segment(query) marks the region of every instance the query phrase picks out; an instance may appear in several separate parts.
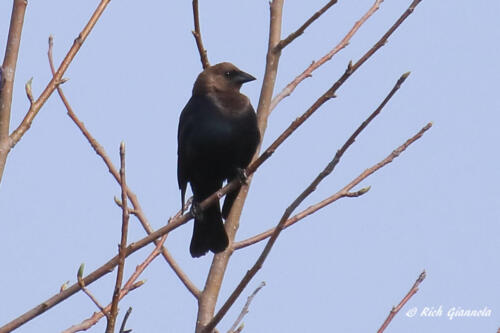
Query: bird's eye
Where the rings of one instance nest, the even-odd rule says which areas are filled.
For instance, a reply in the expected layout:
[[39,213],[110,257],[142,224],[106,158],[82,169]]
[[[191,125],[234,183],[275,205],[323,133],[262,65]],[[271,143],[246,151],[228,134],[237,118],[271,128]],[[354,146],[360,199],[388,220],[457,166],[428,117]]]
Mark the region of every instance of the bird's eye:
[[229,72],[225,72],[224,75],[226,78],[230,79],[231,77],[231,72],[227,71]]

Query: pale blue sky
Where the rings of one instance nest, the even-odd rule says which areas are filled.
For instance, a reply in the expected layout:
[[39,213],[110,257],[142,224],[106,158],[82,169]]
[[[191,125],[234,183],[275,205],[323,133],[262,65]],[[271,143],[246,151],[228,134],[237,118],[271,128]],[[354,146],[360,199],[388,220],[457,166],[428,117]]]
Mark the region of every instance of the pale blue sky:
[[[262,280],[268,284],[255,298],[244,321],[247,332],[376,332],[393,305],[397,304],[423,269],[429,274],[417,293],[385,332],[495,332],[500,326],[500,240],[500,183],[498,78],[500,74],[499,1],[423,1],[408,20],[372,58],[337,92],[338,98],[328,102],[263,165],[255,175],[237,237],[238,241],[274,226],[285,208],[324,166],[362,120],[378,105],[403,72],[413,71],[403,87],[345,155],[334,174],[324,181],[303,207],[331,195],[366,168],[373,165],[431,120],[435,126],[396,160],[359,186],[372,186],[370,193],[358,199],[343,199],[284,232],[262,269],[218,328],[227,332],[247,297]],[[127,178],[155,229],[162,226],[180,205],[176,177],[176,134],[179,113],[191,94],[192,85],[201,67],[192,35],[191,1],[163,2],[112,1],[67,72],[64,90],[77,114],[117,164],[120,140],[127,144]],[[116,254],[122,213],[112,201],[120,188],[68,116],[59,98],[54,93],[35,120],[31,129],[11,152],[0,189],[1,233],[0,326],[56,293],[66,280],[74,281],[79,264],[85,261],[88,273]],[[230,61],[258,78],[241,89],[256,106],[263,76],[268,26],[268,1],[200,1],[203,37],[211,63]],[[29,107],[23,85],[33,75],[33,92],[37,97],[51,77],[46,55],[48,35],[54,35],[54,56],[58,64],[97,5],[97,1],[50,1],[29,1],[18,64],[11,126],[15,128]],[[148,283],[121,301],[122,314],[129,305],[135,307],[127,325],[136,332],[193,332],[197,304],[162,259],[156,260],[142,276]],[[273,111],[264,140],[265,147],[342,74],[349,60],[357,60],[401,14],[411,1],[387,0],[342,52],[313,75]],[[340,1],[282,53],[276,88],[277,92],[306,67],[334,46],[374,1]],[[21,332],[57,332],[83,320],[97,309],[81,292],[16,331]],[[167,246],[198,287],[202,287],[212,256],[192,260],[188,250],[192,227],[191,222],[169,235]],[[219,300],[224,300],[260,253],[262,244],[236,252],[231,262]],[[283,36],[292,31],[327,1],[288,1],[284,7]],[[490,318],[447,318],[446,313],[452,307],[471,309],[491,308]],[[89,287],[104,304],[111,299],[114,273]],[[12,1],[0,1],[0,46],[3,55]],[[408,309],[441,306],[445,313],[440,318],[406,317]],[[153,250],[151,246],[127,260],[128,273]],[[129,240],[136,240],[145,236],[141,226],[132,218]],[[90,331],[104,331],[104,321]]]

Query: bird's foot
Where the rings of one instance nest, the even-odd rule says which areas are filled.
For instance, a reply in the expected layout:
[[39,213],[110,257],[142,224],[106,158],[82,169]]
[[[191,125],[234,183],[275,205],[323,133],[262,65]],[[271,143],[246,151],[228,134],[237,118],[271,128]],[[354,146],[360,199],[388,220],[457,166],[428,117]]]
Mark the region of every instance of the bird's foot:
[[190,211],[193,216],[196,220],[203,220],[203,213],[199,203],[195,202],[194,201],[191,205]]
[[248,185],[248,176],[245,169],[239,168],[237,168],[237,175],[241,185]]

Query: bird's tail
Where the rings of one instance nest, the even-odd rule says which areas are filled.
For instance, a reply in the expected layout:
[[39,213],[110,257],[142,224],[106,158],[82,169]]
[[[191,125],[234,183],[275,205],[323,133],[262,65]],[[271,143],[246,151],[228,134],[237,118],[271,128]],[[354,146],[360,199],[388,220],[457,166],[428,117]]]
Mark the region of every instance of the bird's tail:
[[222,220],[220,209],[218,204],[209,207],[202,212],[200,217],[195,218],[194,225],[193,234],[190,246],[190,252],[193,257],[199,257],[205,255],[209,250],[215,253],[222,252],[228,247],[228,238]]

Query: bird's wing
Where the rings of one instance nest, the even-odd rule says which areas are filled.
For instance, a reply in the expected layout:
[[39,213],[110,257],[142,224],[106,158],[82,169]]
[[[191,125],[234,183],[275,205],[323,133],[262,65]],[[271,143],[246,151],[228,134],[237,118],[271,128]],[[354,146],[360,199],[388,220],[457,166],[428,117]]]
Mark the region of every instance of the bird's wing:
[[180,117],[179,121],[178,134],[178,154],[177,173],[179,189],[181,190],[181,210],[184,206],[185,195],[188,179],[188,173],[187,167],[189,164],[186,160],[186,141],[191,127],[192,109],[193,104],[191,98],[182,111]]

